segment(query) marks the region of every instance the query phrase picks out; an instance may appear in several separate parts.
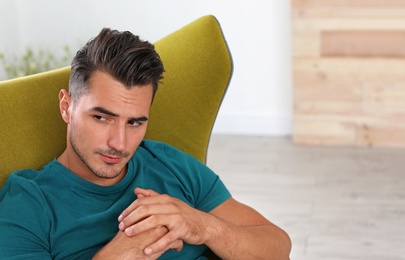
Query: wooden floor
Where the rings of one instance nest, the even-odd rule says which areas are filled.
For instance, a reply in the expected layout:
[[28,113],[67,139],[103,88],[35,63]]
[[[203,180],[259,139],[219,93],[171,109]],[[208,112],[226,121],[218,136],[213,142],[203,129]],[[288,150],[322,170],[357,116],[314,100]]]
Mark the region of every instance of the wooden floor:
[[254,207],[269,219],[289,233],[293,243],[291,259],[304,260],[405,260],[405,149],[333,148],[296,146],[292,144],[289,138],[271,137],[214,136],[211,139],[208,155],[208,165],[219,174],[236,199]]

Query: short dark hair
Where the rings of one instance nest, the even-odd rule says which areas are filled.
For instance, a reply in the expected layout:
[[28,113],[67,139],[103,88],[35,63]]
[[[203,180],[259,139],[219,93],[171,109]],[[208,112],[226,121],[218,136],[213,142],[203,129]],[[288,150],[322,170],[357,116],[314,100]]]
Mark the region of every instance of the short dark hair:
[[71,64],[71,71],[69,83],[69,91],[72,96],[73,100],[78,100],[81,96],[89,91],[88,81],[95,71],[101,71],[107,73],[123,84],[128,88],[130,88],[135,85],[140,86],[152,84],[153,88],[153,98],[156,93],[159,82],[163,77],[164,67],[160,57],[151,43],[142,40],[137,36],[128,31],[121,32],[107,28],[103,28],[99,34],[94,38],[88,41],[86,45],[77,52]]

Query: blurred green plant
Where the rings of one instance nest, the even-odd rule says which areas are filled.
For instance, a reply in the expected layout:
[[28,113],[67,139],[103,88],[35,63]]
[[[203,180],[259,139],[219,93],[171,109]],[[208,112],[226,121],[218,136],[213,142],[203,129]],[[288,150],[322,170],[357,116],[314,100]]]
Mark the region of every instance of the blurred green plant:
[[8,79],[10,79],[29,75],[47,71],[54,69],[63,67],[69,65],[73,57],[73,55],[68,45],[63,46],[63,53],[60,57],[55,55],[54,53],[48,50],[40,49],[37,51],[35,51],[31,48],[27,48],[21,57],[6,57],[5,53],[0,53],[0,59],[2,63]]

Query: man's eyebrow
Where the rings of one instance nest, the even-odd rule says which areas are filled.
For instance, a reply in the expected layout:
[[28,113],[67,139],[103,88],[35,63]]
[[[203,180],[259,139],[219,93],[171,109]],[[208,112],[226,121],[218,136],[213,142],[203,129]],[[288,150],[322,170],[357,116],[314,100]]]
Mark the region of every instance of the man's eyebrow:
[[101,113],[112,116],[116,117],[119,116],[119,115],[102,107],[95,107],[91,109],[93,110],[93,111]]
[[[94,107],[92,110],[96,112],[102,113],[111,116],[116,117],[120,116],[119,115],[102,107]],[[137,117],[129,118],[129,121],[134,121],[139,122],[148,121],[148,117],[144,116],[140,116],[142,117]]]
[[148,118],[145,116],[140,117],[130,118],[129,121],[142,122],[148,121]]

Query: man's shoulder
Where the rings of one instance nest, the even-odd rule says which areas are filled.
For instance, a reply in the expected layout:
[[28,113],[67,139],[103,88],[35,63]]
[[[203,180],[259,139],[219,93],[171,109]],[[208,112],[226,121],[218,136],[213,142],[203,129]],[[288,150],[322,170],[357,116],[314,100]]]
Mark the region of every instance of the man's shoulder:
[[0,191],[0,203],[4,203],[5,198],[11,199],[10,201],[14,202],[20,200],[23,204],[27,203],[35,198],[39,198],[41,196],[39,191],[38,186],[35,181],[36,176],[38,175],[38,171],[31,169],[26,169],[20,170],[14,172],[9,175]]
[[[173,173],[180,176],[185,177],[189,176],[191,178],[199,173],[206,175],[208,171],[212,172],[207,166],[191,155],[169,144],[157,141],[149,140],[144,140],[140,145],[137,152],[135,160],[139,160],[144,163],[148,164],[148,168],[157,168],[162,167],[169,170]],[[194,171],[190,171],[191,168]]]
[[140,145],[140,146],[146,148],[157,150],[163,150],[167,149],[180,150],[171,145],[170,144],[159,141],[147,139],[143,139]]
[[190,156],[183,151],[169,144],[163,142],[152,140],[143,140],[140,145],[141,148],[155,155],[166,156],[177,156],[175,155],[182,156]]
[[14,183],[15,182],[19,183],[22,182],[29,182],[33,180],[38,176],[39,172],[38,170],[32,169],[21,169],[23,170],[18,170],[14,172],[11,173],[7,179],[5,184],[8,182]]
[[151,140],[143,140],[139,146],[143,151],[138,154],[146,154],[150,155],[155,159],[157,159],[169,163],[171,162],[177,165],[179,164],[184,166],[189,164],[194,165],[200,167],[205,167],[205,164],[201,163],[198,159],[182,150],[169,144],[162,142]]
[[51,166],[56,162],[52,161],[51,161],[40,169],[39,170],[30,168],[18,170],[11,173],[6,180],[2,189],[3,191],[6,187],[10,187],[25,186],[30,187],[35,186],[35,181],[38,176],[40,176],[41,172],[45,172],[49,170]]

